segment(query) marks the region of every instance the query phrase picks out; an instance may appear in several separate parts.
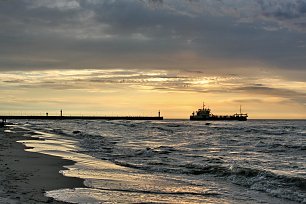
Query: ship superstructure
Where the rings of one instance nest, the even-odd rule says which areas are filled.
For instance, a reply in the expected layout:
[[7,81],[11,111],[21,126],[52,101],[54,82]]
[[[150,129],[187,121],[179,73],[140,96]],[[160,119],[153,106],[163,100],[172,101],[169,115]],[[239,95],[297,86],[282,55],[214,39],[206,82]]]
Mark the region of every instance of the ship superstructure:
[[198,109],[195,113],[194,111],[190,117],[190,120],[230,120],[245,121],[247,120],[248,114],[244,113],[241,113],[241,105],[240,108],[240,113],[236,113],[232,115],[215,115],[211,113],[211,109],[209,108],[205,108],[205,104],[203,102],[203,106],[202,109]]

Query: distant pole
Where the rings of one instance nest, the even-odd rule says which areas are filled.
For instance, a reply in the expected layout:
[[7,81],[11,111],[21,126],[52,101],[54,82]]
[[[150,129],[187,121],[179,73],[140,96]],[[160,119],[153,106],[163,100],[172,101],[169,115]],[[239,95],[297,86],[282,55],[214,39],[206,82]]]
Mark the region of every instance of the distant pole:
[[61,108],[60,113],[61,118],[63,116],[63,112]]
[[240,115],[241,113],[241,104],[240,106]]
[[159,118],[160,116],[160,111],[159,109],[158,116]]
[[203,111],[205,107],[205,103],[203,101]]

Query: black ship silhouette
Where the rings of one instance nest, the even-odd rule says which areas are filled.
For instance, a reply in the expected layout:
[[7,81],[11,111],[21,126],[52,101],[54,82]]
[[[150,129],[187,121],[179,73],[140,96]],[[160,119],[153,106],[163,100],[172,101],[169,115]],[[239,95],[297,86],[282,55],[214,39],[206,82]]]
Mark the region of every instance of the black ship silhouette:
[[191,117],[190,115],[190,120],[200,121],[203,120],[231,120],[242,121],[246,121],[248,116],[249,115],[245,113],[241,113],[241,105],[240,108],[240,113],[238,113],[231,115],[215,115],[211,113],[211,109],[207,108],[205,108],[205,104],[203,102],[203,107],[202,109],[198,109],[198,111],[192,113]]

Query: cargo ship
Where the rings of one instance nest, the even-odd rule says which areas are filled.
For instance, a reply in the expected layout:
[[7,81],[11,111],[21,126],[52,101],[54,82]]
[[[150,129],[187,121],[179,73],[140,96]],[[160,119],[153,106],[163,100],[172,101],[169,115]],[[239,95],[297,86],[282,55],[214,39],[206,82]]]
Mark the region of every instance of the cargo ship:
[[227,120],[242,121],[246,121],[248,116],[249,115],[245,113],[241,113],[241,105],[240,108],[240,113],[238,113],[231,115],[215,115],[211,113],[211,109],[207,108],[205,108],[205,104],[203,102],[203,107],[202,109],[198,109],[198,111],[192,113],[191,117],[190,115],[190,120],[200,121],[205,120],[205,121],[214,120]]

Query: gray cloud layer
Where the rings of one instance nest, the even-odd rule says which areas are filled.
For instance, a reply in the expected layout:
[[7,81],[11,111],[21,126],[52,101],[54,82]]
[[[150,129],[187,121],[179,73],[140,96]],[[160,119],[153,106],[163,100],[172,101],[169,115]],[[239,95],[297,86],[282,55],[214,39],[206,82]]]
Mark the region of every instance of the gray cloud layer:
[[91,68],[136,68],[201,70],[223,72],[235,72],[236,67],[248,69],[252,67],[277,68],[285,70],[295,70],[295,78],[300,77],[299,80],[305,79],[306,49],[306,0],[252,0],[248,1],[232,0],[198,0],[190,1],[160,0],[141,1],[124,0],[107,0],[103,1],[95,0],[1,0],[0,5],[0,70],[15,69]]

